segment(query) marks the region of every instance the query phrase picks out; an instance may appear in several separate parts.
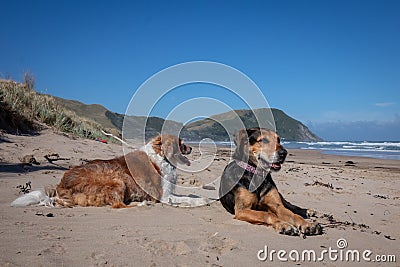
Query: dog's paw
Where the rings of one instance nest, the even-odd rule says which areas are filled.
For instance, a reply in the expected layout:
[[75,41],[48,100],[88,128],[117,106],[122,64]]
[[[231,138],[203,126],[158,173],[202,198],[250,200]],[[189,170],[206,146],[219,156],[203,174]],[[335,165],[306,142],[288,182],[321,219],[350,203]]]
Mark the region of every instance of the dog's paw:
[[321,225],[318,223],[308,223],[301,225],[298,227],[302,235],[307,235],[305,236],[312,235],[320,235],[323,233],[323,229]]
[[288,223],[284,222],[280,222],[276,224],[275,223],[274,227],[277,232],[281,234],[294,236],[299,235],[299,230],[294,226]]
[[307,214],[307,218],[316,217],[317,217],[317,211],[316,211],[312,209],[307,209],[306,216]]

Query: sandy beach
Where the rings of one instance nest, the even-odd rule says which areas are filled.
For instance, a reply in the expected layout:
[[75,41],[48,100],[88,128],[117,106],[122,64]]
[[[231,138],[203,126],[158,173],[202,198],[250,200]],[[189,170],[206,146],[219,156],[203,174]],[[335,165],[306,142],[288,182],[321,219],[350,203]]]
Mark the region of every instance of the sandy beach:
[[[330,249],[342,251],[355,250],[360,251],[360,257],[365,250],[370,250],[369,263],[361,258],[358,265],[383,266],[399,266],[400,256],[400,161],[327,155],[312,150],[290,150],[287,159],[280,172],[273,173],[274,180],[282,194],[291,202],[317,211],[317,217],[312,219],[324,224],[324,235],[305,238],[279,235],[270,228],[237,221],[216,201],[209,205],[195,208],[179,208],[161,204],[123,209],[85,207],[63,208],[31,207],[10,207],[10,203],[21,194],[19,186],[31,181],[32,189],[41,188],[48,184],[57,185],[66,169],[93,159],[109,159],[123,154],[122,147],[116,144],[105,144],[95,141],[65,136],[47,129],[34,136],[19,136],[4,134],[0,135],[0,209],[1,221],[0,266],[252,266],[266,266],[272,263],[279,265],[285,264],[275,254],[264,261],[259,260],[265,253],[258,253],[267,246],[269,252],[283,250],[287,252],[285,256],[290,265],[309,266],[319,265],[328,266],[348,266],[356,263],[342,259],[329,259],[328,254],[321,262],[295,261],[288,258],[289,251],[296,250],[301,254],[303,250],[314,250],[319,258],[321,251]],[[218,179],[229,160],[230,150],[219,147],[216,154],[195,148],[190,158],[195,162],[201,155],[203,160],[209,160],[211,165],[199,173],[179,171],[179,183],[187,187],[197,187],[215,197],[218,191]],[[377,262],[376,256],[395,255],[397,262]],[[50,163],[44,156],[59,154],[59,160]],[[338,248],[337,239],[345,239],[347,246]],[[28,164],[32,157],[41,165]],[[205,184],[207,189],[201,189]]]

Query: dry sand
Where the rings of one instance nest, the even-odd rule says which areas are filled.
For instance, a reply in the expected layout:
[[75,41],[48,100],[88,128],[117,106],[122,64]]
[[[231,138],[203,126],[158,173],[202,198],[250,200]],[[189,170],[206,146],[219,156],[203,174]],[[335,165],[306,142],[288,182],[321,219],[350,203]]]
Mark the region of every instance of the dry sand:
[[[74,139],[45,130],[36,136],[18,136],[3,134],[0,138],[0,212],[1,218],[0,241],[0,266],[247,266],[266,266],[271,264],[270,259],[264,262],[258,260],[257,252],[267,246],[269,250],[297,250],[301,254],[304,249],[315,250],[318,256],[325,249],[338,249],[336,242],[340,238],[345,238],[348,244],[347,248],[338,251],[355,250],[362,252],[367,249],[372,251],[371,259],[380,254],[396,256],[397,263],[383,263],[371,262],[371,266],[400,266],[400,228],[400,166],[399,161],[324,155],[316,151],[290,150],[287,161],[280,172],[272,174],[281,193],[292,203],[318,211],[318,218],[313,218],[325,225],[324,235],[305,238],[279,235],[270,228],[263,226],[258,226],[235,220],[218,202],[199,208],[178,208],[160,204],[124,209],[84,207],[64,208],[29,207],[16,208],[8,206],[19,194],[18,186],[31,180],[32,188],[41,188],[48,184],[57,184],[66,169],[89,160],[99,158],[108,159],[122,154],[122,148],[116,145],[81,139]],[[200,173],[180,172],[180,183],[186,186],[201,186],[206,184],[217,190],[204,190],[215,196],[218,189],[218,179],[229,160],[229,150],[220,147],[216,156],[204,152],[202,160],[209,160],[212,164]],[[293,262],[289,259],[289,265],[308,266],[312,265],[343,266],[354,264],[337,260],[332,262],[326,254],[325,260],[318,263],[311,263],[307,261]],[[32,155],[41,164],[31,166],[21,163],[26,155]],[[65,159],[49,163],[43,156],[55,153]],[[196,148],[191,159],[199,158],[199,152]],[[272,263],[282,265],[275,254]],[[360,266],[367,264],[361,260]]]

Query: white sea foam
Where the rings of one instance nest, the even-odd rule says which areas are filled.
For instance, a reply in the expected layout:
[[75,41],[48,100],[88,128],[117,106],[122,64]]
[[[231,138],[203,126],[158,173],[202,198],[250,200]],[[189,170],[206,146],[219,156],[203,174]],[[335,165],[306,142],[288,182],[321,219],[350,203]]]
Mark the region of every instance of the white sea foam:
[[340,141],[331,142],[327,141],[315,142],[290,142],[286,141],[283,143],[286,148],[290,148],[314,150],[320,150],[332,154],[362,156],[377,158],[400,159],[400,142],[374,142],[364,141],[360,142]]
[[[361,156],[377,158],[400,159],[400,142],[378,142],[362,141],[358,142],[352,141],[331,141],[309,142],[282,141],[282,143],[286,148],[291,149],[296,149],[319,150],[332,154]],[[234,147],[233,142],[226,142],[216,141],[215,145],[230,146]],[[190,143],[199,143],[197,142],[187,142]]]

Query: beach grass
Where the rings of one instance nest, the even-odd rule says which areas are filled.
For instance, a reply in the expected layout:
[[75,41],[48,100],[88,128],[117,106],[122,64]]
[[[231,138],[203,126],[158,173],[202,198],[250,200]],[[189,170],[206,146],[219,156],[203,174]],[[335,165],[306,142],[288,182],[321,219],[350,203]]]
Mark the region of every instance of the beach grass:
[[110,141],[109,138],[101,133],[102,126],[94,121],[87,118],[79,117],[75,112],[68,110],[56,103],[55,99],[51,96],[36,92],[34,88],[34,80],[33,76],[29,74],[25,74],[24,81],[20,83],[10,79],[0,79],[0,86],[1,122],[17,132],[21,132],[29,130],[38,130],[45,125],[54,128],[59,131],[76,136],[92,139],[104,139]]

